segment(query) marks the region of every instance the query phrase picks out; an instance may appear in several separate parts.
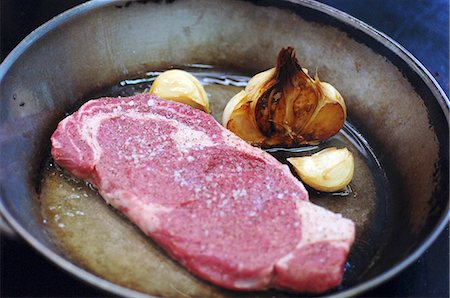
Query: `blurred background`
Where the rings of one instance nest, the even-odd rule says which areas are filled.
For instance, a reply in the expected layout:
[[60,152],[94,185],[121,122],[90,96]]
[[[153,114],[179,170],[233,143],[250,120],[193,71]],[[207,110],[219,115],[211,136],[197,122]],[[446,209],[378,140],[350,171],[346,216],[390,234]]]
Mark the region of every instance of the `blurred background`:
[[[449,92],[449,0],[322,0],[319,1],[343,11],[363,21],[392,38],[413,54],[430,72],[437,80],[448,96]],[[3,233],[0,240],[1,258],[0,297],[25,297],[102,297],[108,295],[89,286],[68,275],[39,255],[20,239]],[[390,281],[375,289],[364,294],[364,297],[449,297],[449,230],[448,225],[435,242],[416,262]],[[8,54],[22,39],[39,26],[60,13],[86,1],[76,0],[0,0],[0,61],[3,61]]]

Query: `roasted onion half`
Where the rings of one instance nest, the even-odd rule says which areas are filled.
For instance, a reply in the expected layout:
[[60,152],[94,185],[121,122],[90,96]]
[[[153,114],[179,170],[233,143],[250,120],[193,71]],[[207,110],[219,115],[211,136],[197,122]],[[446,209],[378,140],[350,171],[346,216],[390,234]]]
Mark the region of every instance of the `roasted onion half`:
[[346,116],[346,108],[344,100],[338,91],[329,83],[321,82],[316,74],[314,79],[309,76],[308,71],[299,65],[293,48],[289,47],[281,50],[278,56],[276,67],[257,74],[251,78],[245,90],[237,94],[228,102],[223,114],[223,125],[248,142],[256,146],[268,147],[277,145],[292,146],[303,144],[316,144],[336,134],[343,127]]

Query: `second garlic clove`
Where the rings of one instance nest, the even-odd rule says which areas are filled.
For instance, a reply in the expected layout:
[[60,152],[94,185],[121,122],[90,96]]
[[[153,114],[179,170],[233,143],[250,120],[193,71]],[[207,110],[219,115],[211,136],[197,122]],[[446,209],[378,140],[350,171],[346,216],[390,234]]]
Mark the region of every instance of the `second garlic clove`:
[[353,154],[346,148],[339,149],[332,147],[318,152],[310,156],[287,158],[288,162],[292,164],[295,170],[304,183],[319,191],[332,192],[340,190],[349,184],[353,177],[354,171],[354,161]]
[[185,71],[177,69],[173,69],[164,72],[159,75],[153,83],[149,92],[156,96],[160,97],[167,100],[171,100],[189,105],[195,108],[209,113],[209,101],[206,93],[203,87],[197,79],[192,75]]

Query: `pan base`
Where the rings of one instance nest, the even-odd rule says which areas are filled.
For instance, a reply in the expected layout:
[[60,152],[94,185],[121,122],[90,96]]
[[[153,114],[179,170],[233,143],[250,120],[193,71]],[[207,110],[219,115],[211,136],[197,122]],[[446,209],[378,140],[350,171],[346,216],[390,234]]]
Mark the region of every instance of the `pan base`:
[[[41,196],[41,209],[45,224],[53,240],[66,256],[85,269],[105,279],[131,289],[158,296],[171,297],[219,297],[236,296],[237,292],[228,291],[214,286],[197,278],[168,257],[164,252],[137,228],[120,214],[106,204],[96,191],[88,185],[71,177],[50,160],[44,169]],[[389,185],[383,170],[364,137],[351,124],[351,119],[338,135],[317,146],[293,148],[273,148],[267,151],[285,164],[288,157],[307,155],[328,147],[347,147],[355,156],[355,172],[354,177],[348,188],[341,192],[333,193],[320,193],[308,188],[312,202],[353,220],[357,228],[357,237],[348,260],[343,283],[338,290],[345,289],[361,281],[364,275],[374,263],[387,238],[390,216],[387,202],[390,198]],[[220,122],[222,110],[230,98],[245,87],[249,77],[227,71],[219,71],[209,66],[184,67],[198,78],[205,87],[210,100],[213,116]],[[123,81],[88,97],[93,98],[103,96],[127,96],[147,91],[158,72],[150,72],[137,79]],[[277,291],[237,293],[241,296],[289,296],[289,293]]]

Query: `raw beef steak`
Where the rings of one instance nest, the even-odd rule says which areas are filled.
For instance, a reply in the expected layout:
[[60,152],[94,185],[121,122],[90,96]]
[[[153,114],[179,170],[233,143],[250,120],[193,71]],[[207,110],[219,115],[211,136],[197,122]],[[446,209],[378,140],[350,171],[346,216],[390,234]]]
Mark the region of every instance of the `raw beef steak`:
[[290,172],[288,168],[260,149],[252,147],[217,123],[210,115],[182,104],[162,100],[147,94],[124,98],[103,98],[87,102],[77,112],[60,122],[52,137],[52,154],[55,161],[76,176],[92,183],[107,202],[119,210],[177,260],[195,274],[222,287],[238,290],[257,290],[272,287],[298,291],[320,293],[340,284],[347,255],[354,239],[354,225],[352,221],[310,203],[305,188]]

